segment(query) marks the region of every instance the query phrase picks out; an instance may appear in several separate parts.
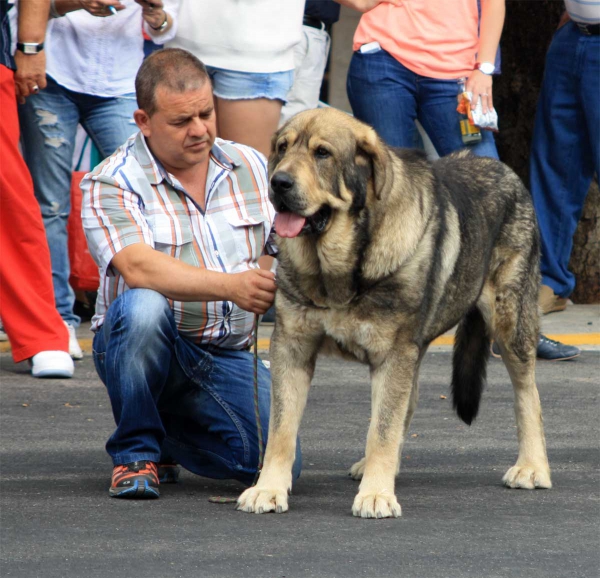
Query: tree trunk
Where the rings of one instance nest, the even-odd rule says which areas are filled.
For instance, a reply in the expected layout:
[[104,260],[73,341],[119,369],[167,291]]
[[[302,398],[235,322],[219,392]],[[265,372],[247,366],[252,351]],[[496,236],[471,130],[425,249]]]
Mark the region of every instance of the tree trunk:
[[[507,4],[506,19],[501,41],[502,53],[502,74],[494,79],[494,104],[498,112],[500,130],[496,139],[500,157],[508,165],[529,185],[529,157],[537,100],[542,80],[546,52],[564,9],[563,0],[519,1],[508,0]],[[570,266],[576,277],[577,285],[571,299],[577,303],[600,303],[600,228],[599,219],[600,207],[598,187],[593,185],[588,196],[585,208],[575,236]]]

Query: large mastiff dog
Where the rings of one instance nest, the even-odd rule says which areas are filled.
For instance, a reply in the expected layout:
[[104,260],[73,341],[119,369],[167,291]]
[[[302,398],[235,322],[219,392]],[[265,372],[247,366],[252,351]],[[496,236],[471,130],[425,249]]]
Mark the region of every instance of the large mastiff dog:
[[460,152],[431,163],[418,151],[388,148],[372,128],[337,110],[309,110],[294,117],[274,136],[270,161],[271,199],[278,213],[276,224],[280,250],[277,274],[276,321],[271,347],[272,379],[272,403],[269,435],[264,466],[257,485],[246,490],[238,500],[238,509],[248,512],[286,512],[297,435],[318,353],[335,351],[369,365],[372,384],[372,412],[364,458],[350,468],[351,476],[362,480],[352,510],[355,517],[380,518],[401,516],[401,509],[394,492],[395,477],[399,470],[399,456],[418,398],[418,369],[430,342],[458,323],[454,349],[452,385],[453,403],[459,417],[469,425],[476,416],[485,379],[491,338],[498,342],[514,388],[519,448],[516,464],[504,475],[503,483],[512,488],[551,488],[539,399],[534,374],[538,329],[539,245],[536,219],[529,195],[519,178],[501,162]]

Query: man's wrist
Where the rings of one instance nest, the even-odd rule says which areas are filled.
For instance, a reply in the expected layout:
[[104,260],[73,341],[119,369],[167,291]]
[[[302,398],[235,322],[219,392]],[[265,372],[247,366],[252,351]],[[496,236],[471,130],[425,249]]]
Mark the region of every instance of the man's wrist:
[[165,30],[167,28],[168,24],[168,16],[167,12],[163,9],[164,19],[161,24],[157,27],[153,26],[149,23],[148,24],[149,27],[156,32],[161,32]]

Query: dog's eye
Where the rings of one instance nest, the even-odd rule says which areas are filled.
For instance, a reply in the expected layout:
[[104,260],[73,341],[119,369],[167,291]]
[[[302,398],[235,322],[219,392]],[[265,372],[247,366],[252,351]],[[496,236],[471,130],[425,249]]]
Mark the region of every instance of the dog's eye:
[[315,149],[315,156],[318,158],[322,159],[327,158],[331,155],[329,151],[323,147],[319,147]]
[[287,142],[283,141],[278,145],[278,149],[277,149],[279,154],[283,154],[286,152],[287,148]]

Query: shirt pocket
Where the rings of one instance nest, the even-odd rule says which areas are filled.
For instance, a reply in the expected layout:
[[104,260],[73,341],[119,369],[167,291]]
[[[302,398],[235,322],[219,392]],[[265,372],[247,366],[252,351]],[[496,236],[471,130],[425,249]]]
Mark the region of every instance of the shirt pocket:
[[190,224],[182,221],[173,221],[169,216],[155,216],[153,228],[154,245],[156,250],[188,263],[197,265],[197,258],[193,249],[193,234]]
[[227,220],[232,231],[237,257],[240,263],[245,263],[254,262],[262,255],[265,244],[265,233],[266,221],[264,217],[260,217],[248,216],[243,218],[230,216]]

